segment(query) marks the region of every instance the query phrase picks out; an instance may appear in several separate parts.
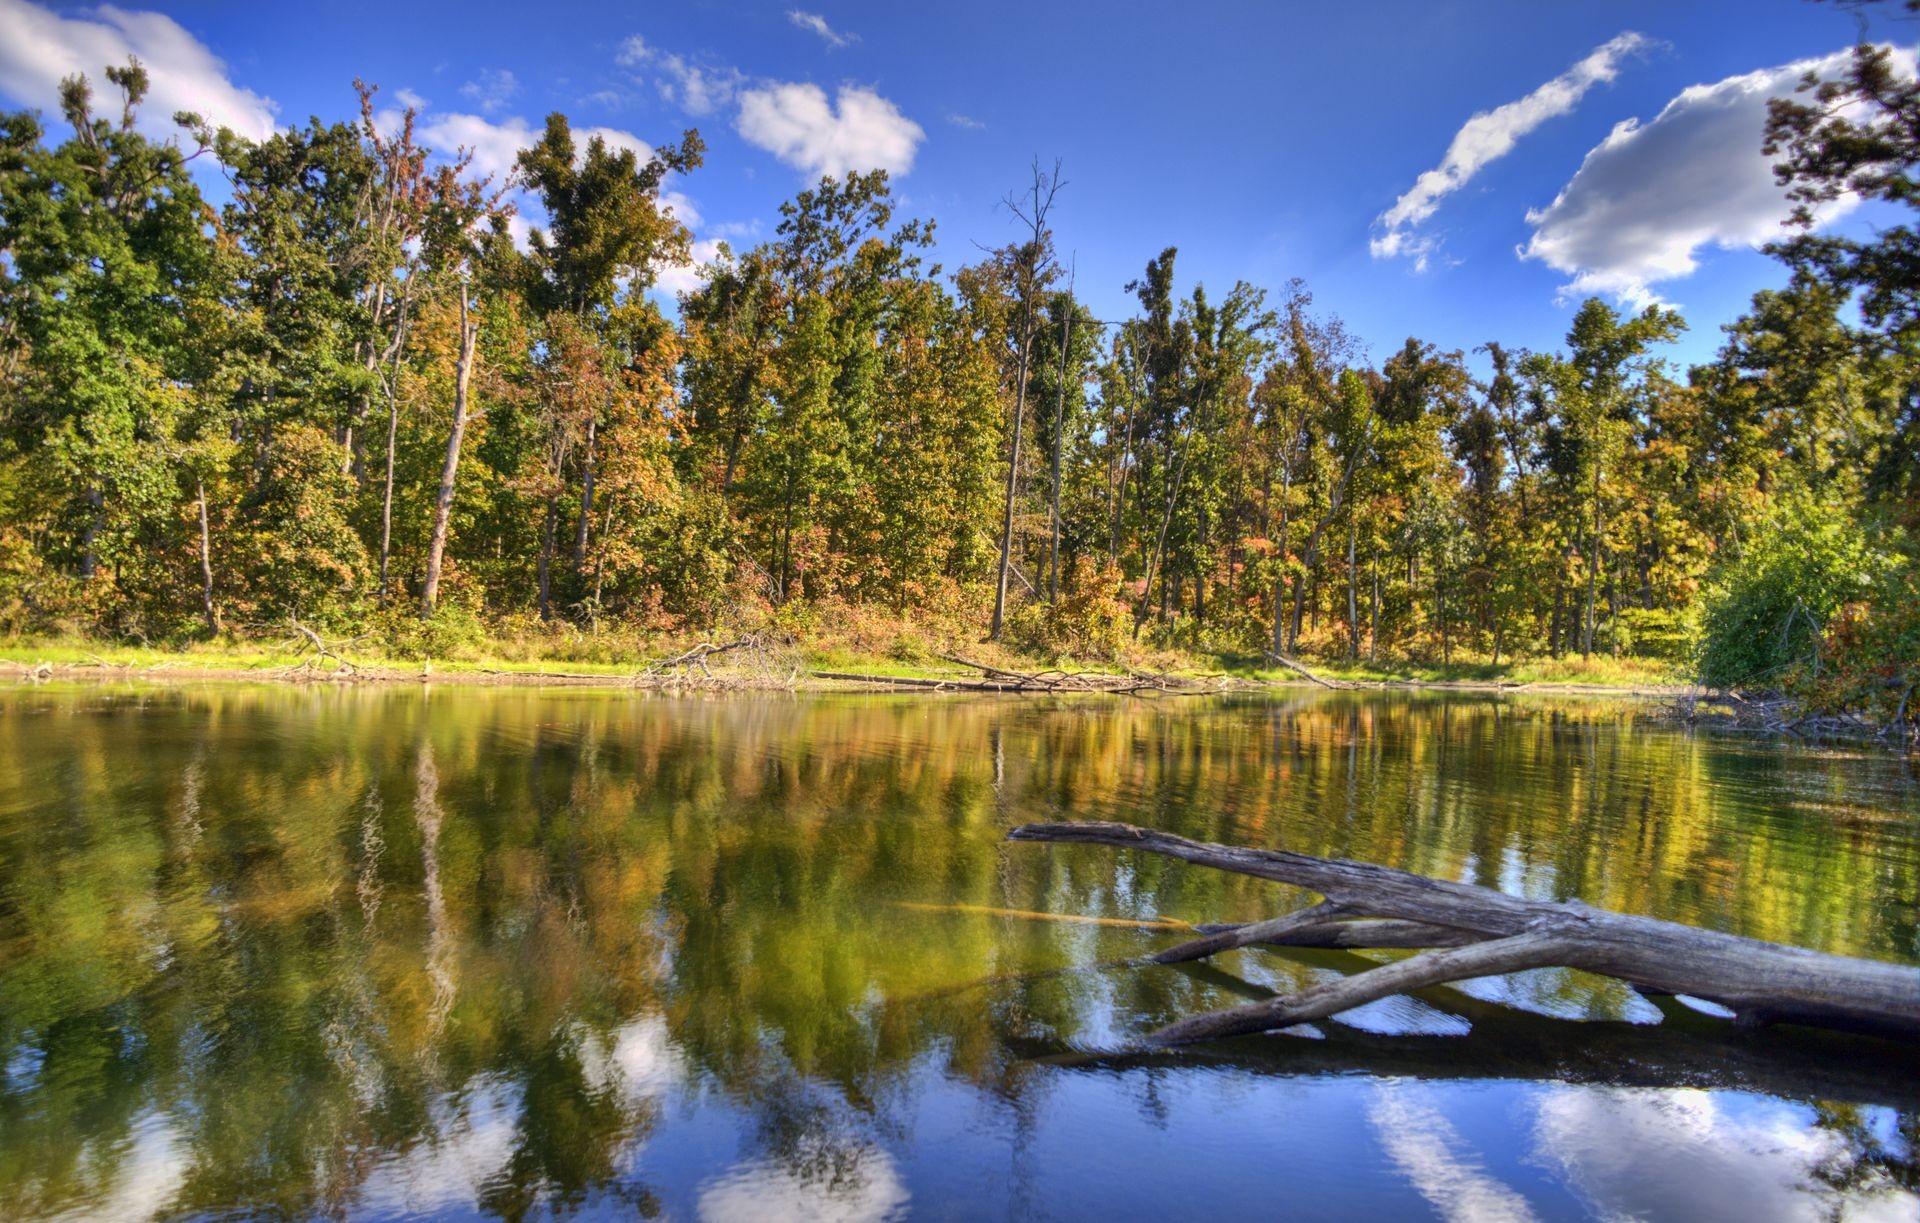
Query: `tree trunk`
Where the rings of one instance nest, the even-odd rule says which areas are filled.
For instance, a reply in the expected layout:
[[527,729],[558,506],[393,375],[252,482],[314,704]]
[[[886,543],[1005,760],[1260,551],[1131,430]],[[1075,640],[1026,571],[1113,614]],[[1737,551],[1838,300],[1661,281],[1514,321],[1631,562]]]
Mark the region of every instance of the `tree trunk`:
[[[478,328],[478,324],[469,321],[468,289],[463,284],[461,293],[460,342],[456,371],[454,407],[449,439],[436,498],[423,587],[422,614],[429,617],[435,610],[454,497],[456,474],[469,413],[469,398]],[[543,572],[541,602],[545,619],[546,579]]]
[[82,553],[79,569],[79,577],[83,580],[91,580],[95,575],[98,567],[97,550],[97,538],[100,527],[104,497],[100,489],[96,486],[88,489],[84,495],[89,512],[82,536]]
[[[390,386],[387,393],[389,406],[382,507],[382,531],[378,575],[378,600],[384,606],[388,595],[388,574],[391,550],[392,516],[395,470],[395,451],[397,440],[397,397]],[[364,462],[356,457],[353,465],[364,473]]]
[[1068,313],[1063,328],[1063,337],[1053,430],[1051,461],[1050,504],[1051,535],[1049,553],[1049,603],[1058,602],[1059,553],[1061,540],[1061,479],[1065,388],[1074,317],[1071,282],[1068,297]]
[[203,479],[196,474],[195,482],[199,532],[199,560],[201,575],[203,617],[210,636],[216,636],[222,631],[214,596],[214,583],[211,557],[209,520]]
[[1371,564],[1372,571],[1369,642],[1369,663],[1377,661],[1377,646],[1379,635],[1379,615],[1381,588],[1378,560],[1376,555]]
[[558,511],[556,493],[550,492],[546,499],[541,551],[537,563],[538,604],[540,618],[543,622],[552,620],[551,601],[551,568],[556,546]]
[[1181,1020],[1147,1037],[1148,1046],[1163,1046],[1265,1031],[1325,1019],[1380,998],[1460,980],[1544,967],[1568,967],[1618,978],[1646,991],[1707,999],[1731,1010],[1741,1026],[1789,1023],[1861,1031],[1909,1042],[1920,1037],[1920,968],[1830,955],[1673,923],[1601,910],[1583,903],[1528,900],[1498,891],[1359,862],[1280,851],[1226,847],[1120,823],[1029,824],[1012,830],[1008,839],[1139,849],[1318,892],[1326,902],[1303,912],[1241,927],[1209,929],[1205,936],[1146,961],[1175,962],[1270,940],[1293,946],[1370,946],[1439,948],[1296,993]]
[[1596,462],[1593,483],[1593,509],[1588,554],[1586,558],[1587,578],[1584,623],[1581,652],[1583,660],[1591,657],[1594,633],[1596,584],[1600,560],[1600,468]]
[[1348,655],[1350,660],[1358,660],[1357,581],[1356,562],[1357,522],[1350,521],[1349,545],[1347,551],[1347,624],[1349,635],[1349,646]]
[[1027,307],[1018,366],[1015,409],[1005,488],[1003,521],[997,570],[996,593],[989,634],[989,640],[998,640],[1004,627],[1019,458],[1023,438],[1024,404],[1033,327],[1031,300]]
[[589,420],[582,469],[582,486],[579,515],[574,544],[573,565],[576,580],[584,584],[586,573],[586,556],[593,510],[597,421]]

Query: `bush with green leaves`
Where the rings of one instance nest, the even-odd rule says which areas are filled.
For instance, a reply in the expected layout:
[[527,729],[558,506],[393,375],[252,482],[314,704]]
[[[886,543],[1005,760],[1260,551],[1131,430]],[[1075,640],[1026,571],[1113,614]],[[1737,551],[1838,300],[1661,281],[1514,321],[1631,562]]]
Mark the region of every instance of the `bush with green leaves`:
[[1871,544],[1864,529],[1844,510],[1802,494],[1783,497],[1770,514],[1747,531],[1738,552],[1722,563],[1711,576],[1704,603],[1697,659],[1699,681],[1712,688],[1783,687],[1798,667],[1817,667],[1819,644],[1828,622],[1842,606],[1867,596],[1891,565],[1890,558]]

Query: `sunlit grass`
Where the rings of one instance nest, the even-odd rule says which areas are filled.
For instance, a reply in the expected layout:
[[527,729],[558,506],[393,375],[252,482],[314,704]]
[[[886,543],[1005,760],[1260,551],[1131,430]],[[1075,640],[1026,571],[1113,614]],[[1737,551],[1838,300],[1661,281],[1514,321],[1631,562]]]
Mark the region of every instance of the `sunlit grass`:
[[[534,676],[559,673],[618,678],[690,647],[701,638],[567,632],[548,635],[522,634],[463,644],[449,657],[420,658],[416,652],[389,651],[374,639],[337,647],[354,662],[405,674]],[[166,646],[134,645],[60,637],[0,640],[0,662],[28,669],[40,664],[164,678],[168,675],[256,673],[266,679],[311,657],[286,643],[230,638]],[[1600,656],[1504,660],[1497,666],[1484,659],[1442,663],[1299,658],[1315,674],[1332,681],[1585,686],[1619,688],[1678,686],[1688,681],[1674,665],[1659,661]],[[1159,650],[1125,661],[1034,658],[993,643],[977,642],[954,648],[954,656],[1015,671],[1073,670],[1116,674],[1129,669],[1193,676],[1222,674],[1269,682],[1307,682],[1296,673],[1254,656]],[[797,643],[806,670],[888,678],[939,679],[977,678],[980,673],[923,649],[874,651],[870,643],[822,639]]]

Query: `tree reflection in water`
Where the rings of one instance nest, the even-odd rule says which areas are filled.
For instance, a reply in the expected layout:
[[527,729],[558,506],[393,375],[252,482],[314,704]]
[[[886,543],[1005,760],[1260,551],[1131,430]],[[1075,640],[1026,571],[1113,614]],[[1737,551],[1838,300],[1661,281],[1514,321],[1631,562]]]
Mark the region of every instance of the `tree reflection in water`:
[[[1305,1214],[1418,1208],[1617,1214],[1739,1207],[1746,1219],[1862,1208],[1913,1210],[1916,1071],[1911,1055],[1875,1062],[1850,1045],[1767,1047],[1655,1008],[1608,980],[1554,972],[1383,1002],[1318,1042],[1285,1037],[1154,1061],[1104,1062],[1096,1053],[1179,1015],[1352,968],[1352,956],[1239,953],[1184,970],[1078,971],[1179,935],[998,916],[994,909],[1178,920],[1252,919],[1293,901],[1268,884],[1126,855],[1003,847],[1005,828],[1032,818],[1126,818],[1209,839],[1347,856],[1853,954],[1919,959],[1920,813],[1910,766],[1891,758],[1697,738],[1640,724],[1621,703],[1316,695],[1272,701],[1055,703],[907,698],[661,700],[614,693],[237,688],[14,691],[0,702],[0,1192],[10,1218],[252,1210],[281,1216],[570,1213],[875,1218],[916,1211],[980,1214],[1234,1210],[1287,1191]],[[1510,1014],[1489,999],[1590,1023],[1579,1029]],[[1219,1165],[1236,1141],[1270,1153],[1229,1173]]]

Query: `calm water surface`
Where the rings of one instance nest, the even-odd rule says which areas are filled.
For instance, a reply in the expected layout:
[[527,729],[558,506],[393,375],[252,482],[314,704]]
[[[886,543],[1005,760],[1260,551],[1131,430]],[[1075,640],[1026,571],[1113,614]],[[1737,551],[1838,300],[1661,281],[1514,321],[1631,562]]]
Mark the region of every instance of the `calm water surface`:
[[1540,897],[1561,897],[1850,954],[1920,963],[1920,786],[1913,764],[1886,755],[1694,736],[1644,723],[1628,703],[1324,694],[1261,701],[1060,703],[867,697],[697,699],[570,691],[209,688],[0,691],[0,1218],[190,1217],[1129,1218],[1920,1219],[1920,1070],[1912,1049],[1803,1035],[1740,1033],[1592,976],[1546,971],[1380,1002],[1307,1036],[1274,1035],[1146,1061],[1099,1056],[1165,1021],[1365,966],[1350,954],[1242,952],[1188,968],[1055,972],[1160,947],[1180,935],[1019,914],[1200,921],[1264,917],[1301,900],[1281,887],[1142,856],[1002,843],[1011,825],[1041,818],[1125,818],[1202,838],[1361,858]]

